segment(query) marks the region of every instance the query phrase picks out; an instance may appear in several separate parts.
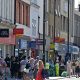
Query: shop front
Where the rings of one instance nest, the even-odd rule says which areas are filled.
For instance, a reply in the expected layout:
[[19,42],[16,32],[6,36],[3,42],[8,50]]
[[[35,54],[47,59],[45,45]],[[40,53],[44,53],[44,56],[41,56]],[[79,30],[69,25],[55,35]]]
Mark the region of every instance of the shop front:
[[26,56],[26,58],[29,54],[28,41],[30,41],[30,38],[26,36],[22,36],[24,35],[20,36],[17,36],[16,39],[16,43],[15,52],[15,56]]
[[[0,28],[4,30],[0,33],[1,37],[0,35],[0,57],[1,57],[5,58],[7,53],[8,55],[9,53],[9,56],[13,55],[14,51],[15,39],[15,35],[13,35],[13,29],[11,28]],[[4,36],[6,32],[7,35],[8,33],[5,31],[8,30],[9,31],[9,36],[5,35],[7,36]]]

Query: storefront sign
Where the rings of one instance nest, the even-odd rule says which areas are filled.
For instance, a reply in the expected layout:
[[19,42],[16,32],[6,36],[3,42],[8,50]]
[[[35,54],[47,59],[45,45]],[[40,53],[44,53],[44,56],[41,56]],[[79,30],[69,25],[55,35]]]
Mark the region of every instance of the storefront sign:
[[22,49],[27,49],[27,40],[21,39],[19,39],[19,48]]
[[14,35],[23,34],[24,32],[23,28],[15,28],[14,27],[13,32]]
[[5,37],[3,38],[8,37],[9,37],[9,29],[0,29],[0,37]]
[[[36,45],[43,45],[43,39],[37,39],[36,41]],[[46,45],[46,41],[45,39],[45,43]]]
[[5,44],[11,44],[15,45],[15,35],[13,35],[13,29],[9,29],[9,37],[3,37],[5,38],[0,37],[0,43]]
[[36,49],[36,41],[28,41],[28,46],[29,48],[33,48]]
[[55,42],[53,39],[53,42],[60,43],[64,43],[65,41],[65,39],[60,37],[55,37]]

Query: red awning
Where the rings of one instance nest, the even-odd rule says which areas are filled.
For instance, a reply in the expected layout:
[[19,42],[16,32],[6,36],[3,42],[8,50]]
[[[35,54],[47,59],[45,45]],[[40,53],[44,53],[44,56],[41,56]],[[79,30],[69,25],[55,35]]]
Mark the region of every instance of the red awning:
[[53,39],[53,42],[60,43],[64,43],[65,42],[65,38],[57,37],[55,37],[55,42]]
[[22,28],[14,28],[13,31],[14,36],[15,35],[22,34],[24,33],[24,29]]

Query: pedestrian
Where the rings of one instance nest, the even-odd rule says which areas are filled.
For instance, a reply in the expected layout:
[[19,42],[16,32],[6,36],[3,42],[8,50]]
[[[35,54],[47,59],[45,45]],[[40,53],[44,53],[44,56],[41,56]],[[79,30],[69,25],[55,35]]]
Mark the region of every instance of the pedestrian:
[[67,72],[70,78],[71,74],[71,68],[72,70],[71,65],[71,61],[69,59],[67,62]]
[[79,61],[77,59],[76,64],[76,71],[75,69],[76,74],[76,78],[80,77],[79,76],[80,69],[79,66]]
[[33,57],[32,59],[31,57],[30,62],[29,74],[30,79],[33,79],[34,77],[34,63],[35,61]]
[[16,58],[15,61],[15,67],[16,65],[15,71],[15,75],[17,79],[19,77],[19,73],[20,67],[19,58],[18,57],[14,57]]
[[38,71],[36,77],[36,79],[34,80],[44,80],[43,76],[42,75],[42,70],[44,69],[44,65],[42,60],[39,60],[38,65],[39,63]]
[[10,76],[10,61],[9,54],[7,54],[5,59],[6,65],[7,63],[6,72],[7,76]]
[[55,69],[56,76],[59,76],[59,61],[57,61],[56,60]]
[[76,63],[75,65],[75,60],[73,60],[72,63],[72,72],[73,72],[72,74],[74,77],[75,73],[75,69]]
[[5,72],[7,65],[4,59],[0,57],[0,76],[2,79],[0,80],[3,80],[4,74],[6,78],[6,73]]
[[11,78],[15,77],[16,66],[15,63],[16,65],[15,58],[14,56],[11,56],[11,68],[10,66],[11,74]]
[[20,63],[20,67],[21,77],[23,77],[23,73],[27,63],[26,56],[24,56],[21,61]]
[[37,56],[34,63],[34,78],[36,78],[36,75],[38,70],[38,66],[39,56]]
[[6,63],[8,68],[10,68],[10,61],[9,54],[7,54],[5,60]]

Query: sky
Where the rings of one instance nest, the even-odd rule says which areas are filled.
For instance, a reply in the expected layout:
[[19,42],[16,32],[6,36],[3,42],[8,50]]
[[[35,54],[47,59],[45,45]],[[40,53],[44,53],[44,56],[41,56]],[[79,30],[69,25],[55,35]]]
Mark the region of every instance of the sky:
[[80,3],[80,0],[75,0],[75,8],[78,8],[78,4]]

